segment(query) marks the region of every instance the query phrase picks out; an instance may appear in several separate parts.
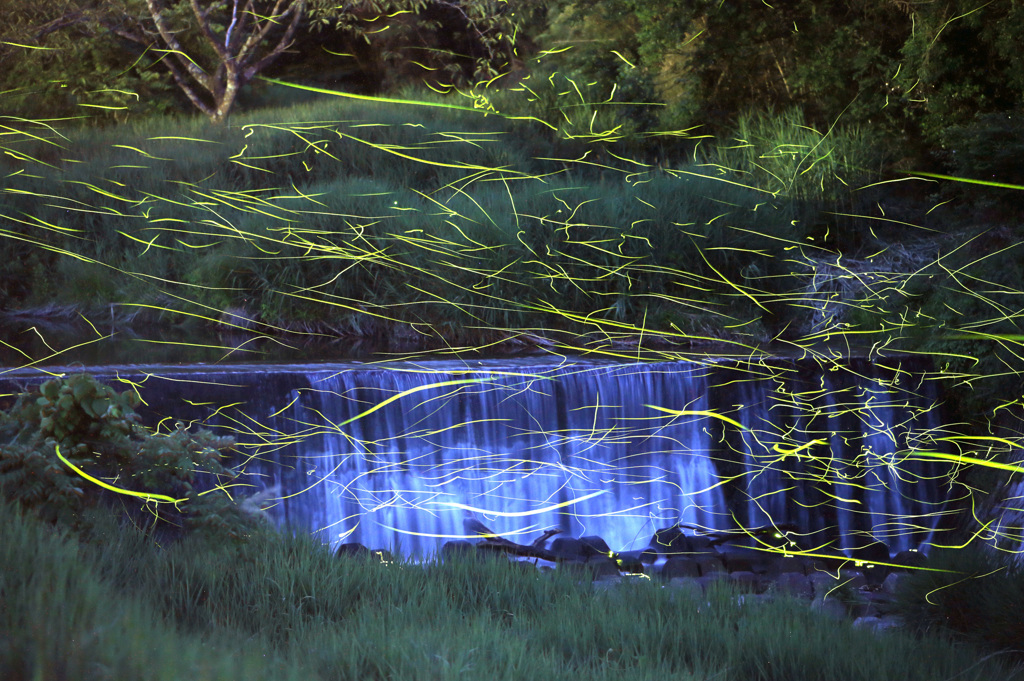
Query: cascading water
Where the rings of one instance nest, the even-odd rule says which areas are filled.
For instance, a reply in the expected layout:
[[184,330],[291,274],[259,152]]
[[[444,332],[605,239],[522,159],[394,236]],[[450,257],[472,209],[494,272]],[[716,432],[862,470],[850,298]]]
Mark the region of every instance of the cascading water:
[[[302,456],[330,475],[296,501],[321,519],[333,540],[357,541],[370,546],[399,545],[403,552],[424,554],[436,550],[438,539],[463,537],[462,519],[471,513],[498,534],[511,538],[555,527],[571,534],[599,534],[618,548],[645,545],[656,528],[679,522],[713,528],[723,526],[727,517],[717,475],[707,452],[706,377],[677,371],[659,375],[645,367],[604,365],[522,371],[360,370],[309,376],[312,389],[298,395],[292,411],[318,414],[326,424],[346,424],[305,445]],[[674,415],[655,412],[646,403],[695,414]],[[357,419],[362,412],[397,395],[404,396]]]
[[[655,530],[677,523],[712,531],[789,524],[808,546],[852,547],[878,537],[900,551],[928,538],[943,500],[940,486],[948,469],[914,453],[935,448],[932,434],[940,424],[935,395],[896,384],[907,372],[854,361],[827,371],[811,362],[777,360],[771,364],[566,362],[532,359],[422,363],[253,366],[153,370],[144,376],[143,395],[154,411],[181,420],[193,419],[235,434],[248,458],[240,462],[254,488],[278,488],[282,499],[268,512],[279,524],[314,533],[331,543],[354,542],[411,556],[433,554],[446,539],[464,536],[463,519],[471,515],[502,536],[527,544],[544,529],[558,528],[571,535],[600,535],[615,551],[646,547]],[[117,375],[139,383],[139,369],[126,368]]]

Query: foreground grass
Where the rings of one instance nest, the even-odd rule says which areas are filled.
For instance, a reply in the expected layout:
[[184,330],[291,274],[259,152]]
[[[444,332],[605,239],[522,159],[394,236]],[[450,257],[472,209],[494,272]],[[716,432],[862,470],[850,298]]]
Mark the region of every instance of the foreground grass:
[[0,675],[5,679],[360,679],[714,679],[975,679],[1017,679],[993,659],[979,660],[973,649],[898,632],[879,636],[818,616],[801,603],[785,601],[742,608],[725,588],[697,601],[647,580],[598,593],[558,573],[545,575],[497,561],[420,566],[337,559],[309,537],[286,537],[269,531],[245,542],[225,543],[194,536],[164,548],[104,517],[81,539],[60,533],[3,505],[0,532]]

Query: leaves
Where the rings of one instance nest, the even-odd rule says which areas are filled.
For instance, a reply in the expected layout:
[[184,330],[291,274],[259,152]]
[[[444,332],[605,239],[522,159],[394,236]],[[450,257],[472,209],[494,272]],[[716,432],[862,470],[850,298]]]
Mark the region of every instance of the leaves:
[[[87,478],[92,477],[117,488],[188,501],[179,508],[167,508],[171,504],[159,504],[152,512],[166,519],[183,514],[204,526],[221,527],[244,521],[244,514],[217,497],[226,495],[200,495],[199,491],[235,477],[222,463],[223,453],[233,446],[233,440],[202,430],[192,433],[183,426],[166,435],[143,427],[134,409],[140,402],[134,390],[118,393],[85,373],[68,377],[52,379],[22,395],[0,422],[0,488],[3,494],[49,519],[75,518],[85,506],[99,503],[111,494]],[[70,466],[61,462],[60,451]],[[79,474],[72,467],[82,470],[88,477]],[[213,512],[218,519],[205,517]]]

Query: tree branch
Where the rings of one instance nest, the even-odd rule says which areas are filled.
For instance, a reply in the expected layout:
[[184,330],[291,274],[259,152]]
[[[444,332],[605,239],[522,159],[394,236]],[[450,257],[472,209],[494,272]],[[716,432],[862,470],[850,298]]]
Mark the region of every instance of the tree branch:
[[222,46],[210,27],[208,17],[209,9],[204,9],[199,6],[198,0],[189,0],[194,14],[197,18],[200,31],[217,54],[220,61],[227,61],[230,57],[227,50]]
[[290,24],[285,33],[278,42],[277,46],[269,53],[255,64],[245,68],[245,76],[246,80],[250,80],[258,73],[265,68],[292,44],[294,36],[305,10],[305,0],[295,0],[290,7],[288,11],[294,11]]
[[147,7],[158,32],[165,43],[191,77],[213,95],[215,91],[215,85],[207,74],[193,61],[187,55],[174,33],[168,27],[162,15],[163,7],[162,0],[146,0]]

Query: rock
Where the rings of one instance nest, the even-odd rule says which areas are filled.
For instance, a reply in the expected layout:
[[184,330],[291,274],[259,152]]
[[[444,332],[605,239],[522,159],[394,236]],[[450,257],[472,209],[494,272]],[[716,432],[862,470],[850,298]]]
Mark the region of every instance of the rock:
[[760,594],[754,593],[747,593],[745,594],[740,594],[736,600],[737,605],[744,606],[755,606],[759,604],[769,603],[772,599],[771,595],[767,593]]
[[847,608],[839,601],[831,597],[825,598],[815,597],[810,606],[812,610],[820,613],[832,619],[839,620],[846,620],[848,616]]
[[350,556],[354,556],[366,558],[370,557],[370,549],[359,543],[353,542],[339,545],[335,552],[335,557]]
[[720,557],[727,571],[731,573],[736,572],[755,572],[755,563],[759,562],[750,553],[734,549],[730,549],[721,553]]
[[691,598],[695,600],[702,599],[704,595],[704,585],[699,579],[682,577],[676,577],[669,580],[667,584],[668,587],[677,591],[684,597]]
[[452,558],[458,558],[470,556],[476,556],[477,552],[476,547],[473,543],[465,540],[454,540],[443,543],[440,554],[443,561]]
[[799,598],[810,600],[814,597],[815,591],[811,582],[805,575],[795,572],[784,572],[777,577],[771,586],[771,590],[777,593],[790,595]]
[[791,574],[796,574],[805,575],[807,570],[807,562],[804,558],[797,556],[782,556],[772,564],[773,572],[769,573],[774,575]]
[[699,578],[697,580],[705,591],[715,583],[721,581],[728,581],[729,575],[723,570],[717,572],[713,572],[707,575],[703,575]]
[[761,577],[754,573],[749,571],[735,571],[728,574],[729,578],[733,585],[742,591],[749,593],[762,593],[765,589],[766,585]]
[[900,582],[905,579],[905,573],[892,572],[886,577],[882,585],[882,592],[892,596],[896,595],[898,591]]
[[881,633],[890,630],[900,628],[904,625],[900,618],[893,616],[880,617],[874,616],[857,617],[853,623],[854,628],[863,629],[869,629],[877,633]]
[[612,557],[613,553],[603,538],[596,536],[584,536],[579,539],[580,544],[585,558],[590,558],[596,556]]
[[587,556],[581,540],[569,537],[557,537],[550,544],[549,551],[555,555],[558,560],[571,561],[583,561]]
[[565,572],[577,579],[588,581],[592,581],[593,575],[592,571],[588,568],[587,563],[581,560],[566,560],[558,562],[558,571]]
[[595,555],[588,559],[585,564],[586,568],[590,571],[594,579],[600,579],[609,576],[619,577],[619,570],[616,561],[606,555]]
[[851,589],[859,589],[867,584],[866,578],[861,570],[847,568],[839,571],[839,580],[840,584]]
[[809,569],[822,572],[835,571],[840,569],[846,565],[852,565],[852,560],[840,551],[828,548],[824,548],[816,552],[811,561],[811,565]]
[[863,629],[868,628],[874,629],[876,624],[880,622],[880,618],[873,616],[861,616],[855,618],[853,622],[853,628]]
[[836,574],[825,572],[813,572],[808,576],[808,580],[812,585],[815,599],[824,598],[828,596],[834,596],[836,592],[834,591],[840,583],[836,578]]
[[674,526],[657,530],[650,542],[649,547],[659,553],[669,556],[690,553],[691,551],[689,539],[678,526]]
[[891,562],[896,564],[904,568],[918,568],[925,567],[927,562],[927,555],[917,550],[904,550],[896,554],[893,558]]
[[874,603],[867,599],[857,598],[856,602],[848,606],[848,610],[853,618],[879,617],[880,612]]
[[697,561],[702,576],[717,572],[726,573],[724,565],[718,557],[712,556],[701,556]]
[[[336,549],[335,556],[339,557],[354,558],[366,560],[376,563],[389,564],[395,562],[395,558],[391,552],[383,549],[372,550],[359,543],[347,543],[341,545]],[[473,545],[469,545],[469,549],[473,549]],[[442,556],[445,552],[442,548]]]
[[639,557],[633,557],[622,554],[617,554],[615,560],[620,572],[631,574],[644,574],[647,566]]
[[620,559],[625,560],[636,560],[645,565],[653,565],[657,560],[658,554],[655,550],[648,548],[641,551],[628,551],[617,554]]
[[696,560],[681,556],[671,556],[662,567],[660,574],[666,580],[671,580],[677,578],[696,578],[701,576],[701,571],[700,566]]
[[689,545],[689,550],[691,554],[700,554],[704,553],[711,554],[715,553],[714,547],[712,546],[710,537],[695,535],[687,538]]

